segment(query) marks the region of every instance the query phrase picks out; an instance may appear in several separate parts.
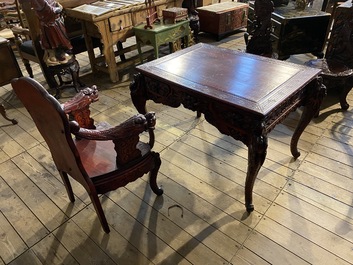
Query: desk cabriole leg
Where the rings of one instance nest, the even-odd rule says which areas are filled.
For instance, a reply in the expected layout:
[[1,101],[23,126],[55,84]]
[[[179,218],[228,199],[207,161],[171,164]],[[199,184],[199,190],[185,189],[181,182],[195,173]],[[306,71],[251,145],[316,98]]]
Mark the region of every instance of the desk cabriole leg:
[[139,73],[138,73],[136,74],[135,74],[133,79],[131,83],[130,84],[130,93],[132,101],[135,107],[140,114],[145,114],[147,113],[146,106],[146,102],[147,100],[145,96],[146,92],[146,89],[143,76]]
[[252,136],[248,145],[248,164],[246,180],[245,185],[245,203],[246,209],[248,213],[252,212],[254,210],[254,206],[252,202],[252,195],[254,183],[259,171],[265,160],[267,152],[268,141],[267,140],[267,136],[261,135],[263,136]]
[[292,154],[295,159],[299,157],[300,153],[297,147],[300,136],[312,119],[314,117],[318,114],[323,99],[326,95],[326,87],[323,85],[321,77],[318,77],[310,83],[307,87],[306,97],[303,112],[296,128],[294,132],[291,140],[290,149]]

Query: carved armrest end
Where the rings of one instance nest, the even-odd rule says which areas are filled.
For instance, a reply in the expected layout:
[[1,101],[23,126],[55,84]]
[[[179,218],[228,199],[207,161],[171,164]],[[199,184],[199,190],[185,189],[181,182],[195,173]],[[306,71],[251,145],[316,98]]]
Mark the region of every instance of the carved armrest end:
[[90,116],[90,110],[89,108],[90,104],[97,101],[99,97],[97,88],[94,84],[91,88],[87,87],[83,89],[78,93],[70,100],[62,104],[62,107],[65,113],[71,117],[78,123],[80,127],[85,128],[93,129],[95,128],[94,124],[94,120]]

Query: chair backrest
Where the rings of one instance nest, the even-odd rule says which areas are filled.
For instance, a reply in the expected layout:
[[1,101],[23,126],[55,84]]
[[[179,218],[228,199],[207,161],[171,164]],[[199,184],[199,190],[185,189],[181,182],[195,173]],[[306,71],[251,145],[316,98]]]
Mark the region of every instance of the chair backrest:
[[343,4],[337,7],[334,13],[333,23],[330,37],[329,38],[325,55],[325,57],[328,62],[333,61],[344,65],[352,69],[353,69],[353,41],[352,37],[353,31],[353,7],[351,1],[348,1]]
[[[20,48],[23,58],[24,57],[39,64],[45,78],[48,84],[51,88],[55,88],[57,85],[51,74],[50,75],[49,70],[44,60],[44,51],[41,46],[40,39],[41,34],[40,27],[40,23],[38,17],[33,9],[29,0],[19,0],[20,5],[22,10],[25,15],[26,23],[30,34],[30,41],[26,41],[24,50]],[[28,53],[27,56],[23,53]],[[29,44],[31,40],[32,45]],[[35,56],[33,56],[33,51],[34,53]]]
[[86,173],[82,165],[80,157],[73,140],[70,131],[70,127],[68,119],[60,103],[51,95],[47,91],[40,83],[28,77],[20,77],[22,78],[14,79],[11,83],[13,88],[17,96],[20,100],[31,116],[37,127],[47,144],[49,148],[56,166],[59,171],[63,171],[69,174],[83,185],[87,187],[89,181]]
[[40,44],[40,34],[41,36],[39,20],[36,15],[33,9],[32,9],[30,1],[26,0],[19,0],[19,4],[21,5],[21,9],[25,15],[26,22],[26,26],[28,27],[33,44],[37,55],[43,57],[44,52],[41,47]]

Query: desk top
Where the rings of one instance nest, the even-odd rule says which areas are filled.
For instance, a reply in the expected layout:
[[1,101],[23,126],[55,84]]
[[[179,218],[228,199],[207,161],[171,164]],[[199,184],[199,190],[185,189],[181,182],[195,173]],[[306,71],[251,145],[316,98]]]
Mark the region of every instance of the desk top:
[[[86,21],[94,21],[92,22],[108,19],[112,17],[146,10],[147,8],[144,0],[110,0],[104,1],[84,0],[81,5],[73,6],[72,2],[65,5],[65,11],[68,16],[72,17]],[[173,6],[180,2],[177,0],[157,0],[153,2],[155,6],[173,5]],[[67,0],[59,0],[59,2],[64,2]]]
[[301,65],[254,55],[218,47],[202,43],[193,46],[136,67],[138,71],[152,78],[164,83],[171,83],[175,86],[195,92],[232,106],[261,115],[266,115],[282,103],[286,99],[301,89],[302,89],[319,74],[321,70]]

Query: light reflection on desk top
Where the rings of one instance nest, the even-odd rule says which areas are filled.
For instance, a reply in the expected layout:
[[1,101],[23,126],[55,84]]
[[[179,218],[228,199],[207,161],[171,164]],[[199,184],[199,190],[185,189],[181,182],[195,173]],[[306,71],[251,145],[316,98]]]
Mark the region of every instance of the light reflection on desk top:
[[303,87],[312,80],[320,73],[320,69],[315,69],[301,65],[254,55],[201,43],[142,65],[138,66],[137,70],[141,71],[145,76],[150,76],[161,81],[171,82],[183,88],[193,90],[208,96],[218,98],[219,100],[245,108],[255,108],[260,112],[266,112],[275,107],[280,102]]

